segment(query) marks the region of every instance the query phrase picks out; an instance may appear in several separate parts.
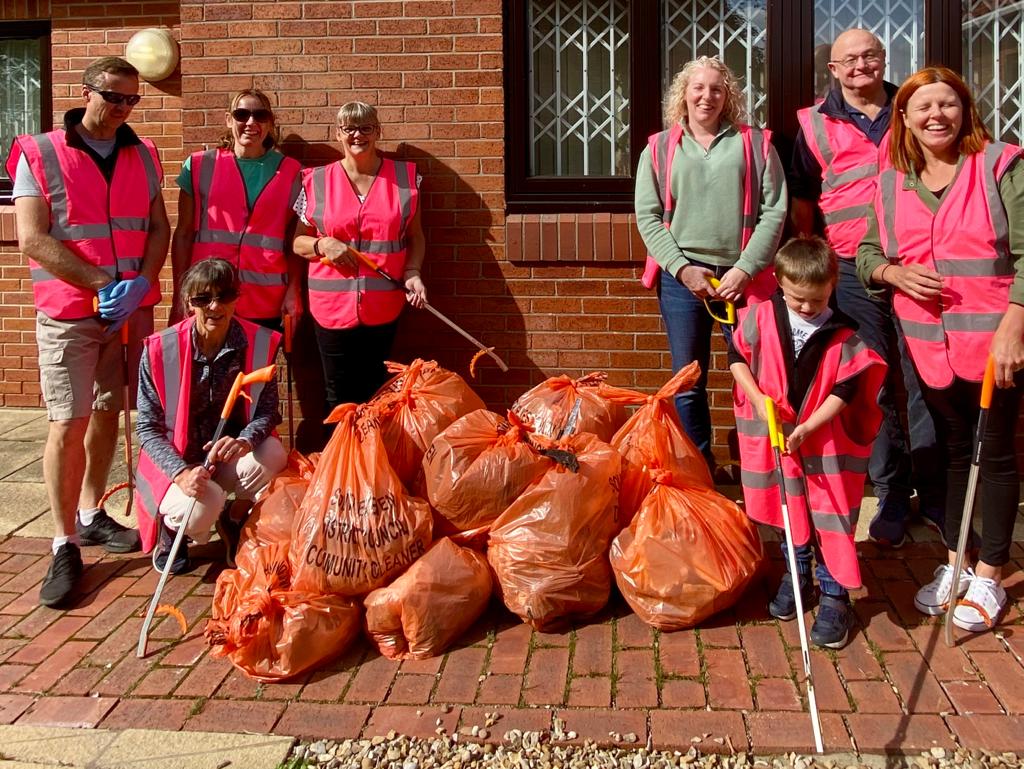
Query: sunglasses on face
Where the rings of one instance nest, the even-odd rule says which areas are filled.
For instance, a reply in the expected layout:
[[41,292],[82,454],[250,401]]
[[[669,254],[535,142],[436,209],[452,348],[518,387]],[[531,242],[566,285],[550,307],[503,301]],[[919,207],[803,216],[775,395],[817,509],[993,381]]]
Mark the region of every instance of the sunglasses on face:
[[245,108],[236,108],[231,113],[232,118],[236,121],[242,123],[247,123],[251,117],[258,122],[268,122],[272,120],[273,116],[270,110],[263,108],[258,108],[254,110],[250,110]]
[[205,308],[215,301],[222,305],[231,303],[237,300],[239,296],[239,292],[233,289],[229,289],[217,294],[206,292],[197,294],[189,298],[189,305],[195,308]]
[[373,133],[378,127],[377,125],[371,125],[348,125],[340,126],[340,130],[348,136],[355,136],[357,133],[363,136],[367,136]]
[[116,105],[124,104],[129,107],[135,106],[142,98],[140,94],[133,94],[131,95],[110,91],[101,90],[89,84],[84,84],[89,90],[98,94],[107,102]]

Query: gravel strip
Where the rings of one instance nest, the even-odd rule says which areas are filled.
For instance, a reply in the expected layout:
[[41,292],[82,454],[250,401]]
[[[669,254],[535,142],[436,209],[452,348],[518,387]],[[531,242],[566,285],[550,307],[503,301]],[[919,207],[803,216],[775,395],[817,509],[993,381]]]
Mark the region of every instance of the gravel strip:
[[[430,740],[402,736],[393,732],[370,739],[334,741],[324,740],[296,745],[285,768],[292,769],[456,769],[475,767],[499,767],[513,769],[859,769],[898,769],[988,769],[992,767],[1023,767],[1022,760],[1014,754],[961,749],[952,752],[938,746],[915,756],[857,756],[851,755],[811,756],[792,753],[781,756],[756,756],[743,752],[727,755],[714,753],[702,754],[695,744],[687,752],[598,747],[589,739],[580,746],[550,744],[553,733],[512,730],[504,734],[501,745],[465,741],[488,738],[488,731],[480,729],[476,734],[442,734]],[[558,739],[573,739],[576,735],[569,731]]]

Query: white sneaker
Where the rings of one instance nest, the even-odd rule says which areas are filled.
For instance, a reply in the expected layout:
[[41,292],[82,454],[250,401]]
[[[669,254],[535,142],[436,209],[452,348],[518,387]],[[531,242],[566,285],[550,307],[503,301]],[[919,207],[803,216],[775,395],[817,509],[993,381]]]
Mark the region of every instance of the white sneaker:
[[992,579],[977,576],[973,576],[965,596],[958,603],[954,611],[953,619],[956,626],[972,632],[982,632],[995,626],[1003,612],[1007,599],[1007,594],[998,582]]
[[[948,607],[950,588],[953,576],[953,566],[947,563],[936,568],[933,581],[920,588],[915,595],[914,603],[916,608],[924,614],[934,616],[943,614]],[[965,569],[961,571],[957,593],[958,598],[964,596],[967,592],[973,576],[971,569]]]

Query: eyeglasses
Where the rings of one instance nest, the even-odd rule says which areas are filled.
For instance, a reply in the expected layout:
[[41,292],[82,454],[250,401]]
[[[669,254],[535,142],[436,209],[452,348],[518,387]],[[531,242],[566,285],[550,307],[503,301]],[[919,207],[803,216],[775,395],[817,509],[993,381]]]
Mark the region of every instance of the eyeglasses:
[[869,50],[855,56],[849,56],[839,60],[833,60],[829,63],[840,65],[846,69],[852,69],[862,58],[865,64],[873,64],[879,62],[884,56],[884,51],[874,50]]
[[348,125],[340,126],[340,130],[348,136],[355,136],[357,133],[363,136],[367,136],[373,133],[379,126],[375,124],[367,124],[365,125]]
[[254,110],[250,110],[245,108],[236,108],[231,113],[231,117],[236,121],[242,123],[247,123],[251,117],[258,122],[268,122],[272,120],[273,116],[270,110],[263,108],[258,108]]
[[112,91],[101,90],[89,84],[84,84],[89,90],[100,95],[106,102],[117,105],[126,104],[129,108],[134,106],[143,98],[138,94],[124,94]]
[[218,294],[207,292],[197,294],[189,298],[189,305],[195,308],[207,308],[212,302],[216,301],[220,304],[228,304],[237,300],[239,296],[239,292],[234,289],[228,289]]

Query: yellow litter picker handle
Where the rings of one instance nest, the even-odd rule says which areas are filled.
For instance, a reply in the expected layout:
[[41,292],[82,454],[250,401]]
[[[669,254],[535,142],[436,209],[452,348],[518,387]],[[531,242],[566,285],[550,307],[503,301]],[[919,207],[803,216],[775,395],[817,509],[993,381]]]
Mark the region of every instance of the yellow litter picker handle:
[[785,437],[778,419],[775,405],[773,400],[769,397],[765,397],[765,407],[768,423],[769,437],[773,448],[777,448],[781,452],[785,452]]
[[[707,310],[712,318],[724,324],[735,325],[736,321],[736,312],[735,303],[723,300],[719,300],[725,305],[726,313],[725,318],[716,315],[711,305],[705,296],[704,301]],[[707,280],[716,290],[720,285],[720,281],[714,277],[708,277]]]

